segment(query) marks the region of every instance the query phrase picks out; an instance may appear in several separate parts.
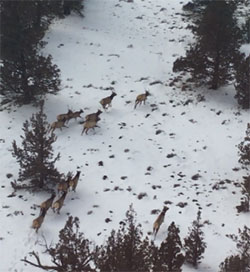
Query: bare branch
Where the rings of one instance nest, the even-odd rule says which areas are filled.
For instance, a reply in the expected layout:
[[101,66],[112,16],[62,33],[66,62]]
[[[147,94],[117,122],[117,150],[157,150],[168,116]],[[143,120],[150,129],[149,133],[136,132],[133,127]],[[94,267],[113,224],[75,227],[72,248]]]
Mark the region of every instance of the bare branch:
[[61,267],[55,266],[49,266],[41,264],[40,257],[39,259],[38,253],[37,255],[34,251],[29,253],[34,256],[37,262],[37,263],[32,262],[26,259],[26,258],[20,260],[31,265],[42,269],[45,270],[49,271],[50,270],[54,270],[56,271],[63,272],[63,269]]

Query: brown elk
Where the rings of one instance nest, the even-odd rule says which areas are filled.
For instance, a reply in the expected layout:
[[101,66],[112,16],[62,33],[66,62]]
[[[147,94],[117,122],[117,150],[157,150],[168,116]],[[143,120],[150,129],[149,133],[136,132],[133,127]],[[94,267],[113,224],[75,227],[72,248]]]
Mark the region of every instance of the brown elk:
[[99,127],[97,124],[97,123],[100,119],[98,116],[96,121],[85,121],[83,125],[83,129],[81,135],[82,135],[85,131],[86,135],[89,129],[93,129],[93,131],[95,127]]
[[57,121],[63,121],[65,119],[66,122],[68,122],[70,118],[71,114],[73,114],[73,112],[69,109],[67,113],[65,114],[61,114],[57,116]]
[[42,202],[40,206],[41,212],[41,214],[43,210],[46,210],[47,213],[47,211],[52,205],[54,199],[56,195],[54,192],[53,192],[50,198],[43,202]]
[[85,122],[88,121],[96,121],[99,117],[99,116],[102,112],[103,111],[99,110],[95,113],[89,114],[85,116]]
[[63,192],[67,192],[69,188],[69,183],[71,179],[71,176],[68,176],[67,180],[59,183],[57,187],[57,189],[58,193]]
[[71,179],[69,183],[69,185],[75,193],[75,190],[77,186],[79,179],[79,178],[81,171],[77,171],[77,173],[74,177],[74,178]]
[[61,209],[64,203],[65,197],[66,199],[67,192],[68,191],[64,192],[63,192],[62,196],[56,201],[53,203],[52,208],[55,213],[56,210],[58,214],[60,213],[60,209]]
[[81,116],[81,113],[83,113],[83,111],[81,108],[80,110],[75,112],[71,112],[69,116],[69,120],[74,118],[76,121],[79,116],[79,118],[83,118]]
[[104,110],[105,110],[109,107],[111,107],[111,104],[113,99],[117,94],[114,92],[113,91],[111,95],[100,100],[100,104],[101,104]]
[[157,218],[153,225],[153,232],[154,238],[155,238],[159,230],[162,223],[163,223],[166,211],[170,208],[167,207],[165,205],[162,211],[158,217]]
[[36,234],[38,231],[38,230],[41,226],[44,220],[44,218],[46,214],[47,210],[46,209],[42,209],[41,212],[41,214],[37,218],[33,220],[32,227],[32,228],[36,229]]
[[60,121],[56,121],[52,123],[50,127],[49,132],[53,133],[56,128],[60,128],[61,131],[62,129],[62,127],[67,127],[67,128],[69,127],[65,126],[66,118],[62,118],[64,119]]
[[150,94],[147,90],[144,94],[142,94],[138,95],[135,102],[134,108],[135,110],[137,105],[141,105],[143,101],[144,105],[145,105],[145,102],[147,98]]

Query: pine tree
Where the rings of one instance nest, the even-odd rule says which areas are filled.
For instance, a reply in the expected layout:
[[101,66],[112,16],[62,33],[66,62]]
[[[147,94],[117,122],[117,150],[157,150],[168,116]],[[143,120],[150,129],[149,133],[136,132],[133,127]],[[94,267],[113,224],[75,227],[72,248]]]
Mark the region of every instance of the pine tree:
[[[46,1],[20,1],[5,1],[1,2],[0,8],[1,24],[2,28],[1,35],[1,56],[2,62],[1,66],[0,93],[4,98],[2,103],[8,103],[25,104],[35,102],[47,93],[56,94],[59,90],[60,81],[59,76],[59,68],[51,63],[52,57],[50,56],[46,57],[39,55],[39,51],[46,44],[41,41],[52,18],[51,14],[45,14],[44,12],[49,10]],[[59,1],[49,1],[54,3]]]
[[82,2],[82,0],[63,0],[63,3],[64,15],[70,15],[72,11],[76,13],[81,16],[83,16],[82,11],[83,7]]
[[181,266],[183,265],[185,257],[184,256],[181,252],[182,248],[182,245],[181,240],[179,236],[179,232],[180,232],[178,227],[176,227],[174,222],[172,222],[170,226],[168,228],[168,235],[165,241],[162,242],[159,250],[156,252],[157,256],[155,256],[154,267],[153,271],[156,271],[177,272],[181,271]]
[[249,109],[250,107],[250,54],[246,59],[244,54],[239,56],[239,60],[236,64],[236,85],[235,83],[236,94],[235,98],[237,99],[239,105],[244,109]]
[[238,250],[239,254],[228,257],[220,264],[220,272],[229,272],[233,271],[242,272],[249,272],[250,270],[250,228],[246,227],[245,225],[243,230],[239,229],[239,236],[235,235],[229,235],[230,238],[235,242],[236,242],[236,246]]
[[26,258],[23,259],[24,262],[47,271],[74,271],[85,272],[96,271],[92,269],[90,264],[93,259],[93,252],[91,249],[91,242],[85,238],[82,232],[79,232],[79,220],[76,216],[74,219],[71,215],[67,221],[64,227],[59,234],[59,239],[58,243],[54,246],[48,246],[46,240],[44,246],[46,249],[46,253],[50,254],[51,261],[54,265],[46,265],[42,264],[39,255],[33,251],[29,254],[35,258],[37,263],[31,261]]
[[192,228],[188,229],[190,230],[189,236],[184,239],[184,248],[186,253],[185,258],[186,262],[191,264],[195,267],[197,267],[200,262],[201,259],[206,247],[206,243],[202,240],[204,240],[204,234],[202,230],[200,229],[203,227],[203,223],[201,221],[201,213],[200,210],[197,214],[197,218],[192,224]]
[[43,103],[41,101],[39,113],[33,114],[29,121],[27,120],[24,122],[23,127],[24,136],[21,136],[22,142],[22,147],[18,147],[15,140],[12,145],[12,154],[17,160],[20,166],[19,175],[19,183],[28,182],[28,184],[23,185],[19,186],[16,184],[12,184],[14,188],[26,188],[30,190],[50,190],[60,181],[61,175],[55,167],[55,163],[60,157],[60,153],[53,159],[53,152],[52,145],[56,140],[55,134],[48,134],[49,126],[46,120],[46,116],[43,109]]
[[[250,123],[248,123],[246,132],[246,136],[243,141],[239,144],[239,153],[240,157],[239,162],[244,166],[242,167],[249,170],[250,168]],[[245,176],[241,185],[242,189],[242,198],[240,205],[236,206],[238,212],[248,212],[250,209],[250,176]]]
[[223,263],[220,264],[220,272],[246,272],[244,264],[242,260],[239,255],[233,255],[231,256],[226,258]]
[[245,176],[244,178],[243,176],[243,181],[241,186],[242,188],[242,194],[241,201],[240,205],[236,206],[238,212],[249,212],[250,210],[250,176]]
[[118,231],[117,232],[113,230],[105,245],[102,246],[97,249],[96,258],[95,262],[97,267],[100,271],[150,271],[152,264],[151,257],[154,246],[150,244],[147,238],[142,241],[142,233],[140,225],[136,225],[135,218],[135,213],[131,205],[128,211],[127,210],[125,222],[122,222]]
[[173,71],[176,72],[180,71],[189,72],[193,81],[198,85],[207,84],[213,89],[216,89],[232,80],[232,65],[234,61],[234,56],[239,48],[242,37],[241,32],[237,25],[236,20],[234,17],[235,5],[223,0],[221,1],[211,1],[207,2],[205,9],[201,12],[201,16],[196,20],[194,25],[190,27],[195,35],[196,37],[196,41],[194,45],[192,45],[186,53],[186,57],[181,57],[174,62]]
[[36,105],[39,100],[43,98],[45,94],[49,93],[52,94],[56,94],[59,90],[60,83],[59,74],[59,70],[57,66],[51,64],[52,57],[50,56],[47,57],[39,56],[34,53],[30,55],[21,55],[20,61],[15,61],[3,60],[3,67],[1,67],[1,76],[0,83],[1,93],[5,98],[4,102],[7,103],[12,102],[20,105],[24,104],[28,104],[32,102]]
[[239,151],[240,157],[239,161],[243,166],[245,168],[246,168],[250,166],[250,123],[248,123],[246,133],[246,137],[245,135],[244,141],[241,142],[238,147],[240,152]]
[[21,54],[27,55],[28,54],[36,49],[41,38],[43,37],[46,26],[40,24],[39,27],[34,27],[36,19],[36,5],[34,0],[30,2],[21,0],[22,1],[2,1],[0,6],[1,26],[1,58],[6,60],[19,61]]

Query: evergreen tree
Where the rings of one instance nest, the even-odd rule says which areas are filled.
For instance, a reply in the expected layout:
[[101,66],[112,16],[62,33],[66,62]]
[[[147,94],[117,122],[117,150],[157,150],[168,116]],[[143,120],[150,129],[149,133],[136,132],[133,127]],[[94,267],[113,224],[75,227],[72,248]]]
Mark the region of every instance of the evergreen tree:
[[39,24],[39,27],[35,27],[37,18],[36,17],[36,1],[22,1],[2,1],[0,6],[1,30],[1,59],[16,61],[20,59],[21,54],[26,55],[35,50],[36,49],[41,38],[43,37],[47,24]]
[[241,39],[241,32],[237,25],[236,20],[234,17],[235,5],[224,0],[220,1],[208,1],[199,18],[191,28],[196,37],[196,43],[189,48],[186,53],[186,57],[181,57],[174,62],[173,70],[174,72],[181,71],[190,72],[192,80],[198,84],[209,84],[212,89],[216,89],[222,85],[226,84],[228,81],[232,80],[232,65],[234,61],[234,56],[239,48]]
[[[240,157],[239,162],[242,163],[244,169],[250,169],[250,123],[248,123],[246,132],[246,136],[243,141],[239,144],[239,153]],[[236,206],[238,212],[248,212],[250,209],[250,176],[245,176],[241,185],[242,189],[242,198],[240,205]]]
[[56,65],[52,65],[51,61],[52,57],[50,56],[47,57],[39,56],[35,54],[27,55],[22,54],[19,61],[15,61],[3,60],[3,67],[1,67],[1,72],[0,87],[1,89],[0,94],[4,96],[4,103],[12,102],[20,105],[23,104],[27,104],[33,102],[35,105],[41,99],[42,99],[46,93],[55,94],[59,91],[60,80],[59,77],[59,70]]
[[239,162],[244,166],[242,167],[246,168],[250,166],[250,123],[248,123],[246,133],[246,137],[245,135],[244,141],[242,141],[239,145],[240,157]]
[[246,59],[244,54],[239,56],[239,60],[236,64],[236,82],[235,86],[236,90],[236,96],[235,96],[237,100],[239,105],[244,109],[249,109],[250,107],[250,54]]
[[156,253],[157,255],[154,262],[154,267],[153,271],[177,272],[181,271],[181,266],[183,265],[184,261],[185,258],[181,252],[182,248],[182,245],[181,240],[179,236],[179,232],[180,232],[178,227],[176,227],[174,222],[172,222],[170,226],[168,228],[168,235],[165,241],[162,242],[160,248]]
[[98,248],[97,249],[95,262],[97,267],[100,271],[150,271],[152,264],[151,257],[154,246],[150,244],[147,238],[142,241],[142,232],[140,226],[136,225],[135,218],[135,213],[131,205],[128,211],[127,210],[125,222],[122,222],[118,231],[112,231],[110,236],[108,239],[106,244]]
[[96,271],[91,268],[90,264],[93,259],[93,253],[91,249],[91,242],[84,237],[83,233],[79,232],[79,220],[76,216],[74,219],[71,215],[67,221],[64,227],[59,234],[59,239],[58,243],[54,246],[48,246],[47,243],[44,245],[46,249],[46,253],[50,254],[52,265],[46,265],[42,264],[39,255],[33,251],[29,254],[36,258],[36,263],[31,261],[26,258],[23,259],[24,262],[47,271],[72,271],[83,272]]
[[192,224],[192,228],[190,228],[190,232],[188,236],[184,240],[184,248],[186,253],[185,258],[186,262],[191,264],[195,267],[197,267],[200,262],[201,259],[206,247],[206,243],[202,240],[204,240],[204,234],[202,230],[200,229],[203,227],[203,223],[201,221],[201,213],[200,210],[197,214],[197,218]]
[[59,89],[60,82],[59,77],[59,68],[51,63],[51,56],[45,57],[38,54],[39,50],[46,44],[40,41],[44,35],[47,28],[53,16],[49,13],[47,14],[44,12],[49,11],[49,7],[55,5],[58,1],[5,1],[1,2],[0,8],[1,24],[2,28],[1,35],[1,56],[2,62],[1,66],[0,93],[4,98],[2,103],[11,103],[23,104],[30,103],[40,99],[43,94],[50,93],[55,94]]
[[55,162],[59,160],[60,154],[53,158],[53,152],[52,145],[56,140],[55,134],[48,134],[49,126],[46,120],[46,116],[43,110],[43,102],[42,102],[38,113],[32,115],[29,121],[27,120],[24,122],[23,127],[24,136],[21,136],[22,142],[22,147],[18,147],[15,140],[12,145],[12,154],[17,160],[20,166],[19,175],[19,182],[28,182],[28,186],[27,184],[19,186],[16,184],[12,184],[14,188],[26,188],[32,190],[50,190],[60,181],[61,175],[55,167]]
[[223,263],[220,264],[220,272],[246,272],[243,260],[241,259],[239,255],[233,255],[231,256],[226,258]]
[[82,2],[82,0],[63,0],[63,5],[64,15],[70,15],[72,11],[76,13],[81,16],[83,16],[82,11],[83,7]]
[[242,192],[242,193],[245,198],[245,202],[247,203],[246,207],[247,205],[247,209],[245,210],[249,211],[250,209],[250,176],[245,176],[244,178],[243,176]]
[[249,272],[250,270],[250,228],[246,227],[245,225],[243,231],[239,229],[239,236],[233,235],[228,236],[236,243],[236,244],[239,254],[228,257],[220,264],[220,272],[230,272],[234,271],[241,272]]
[[236,206],[238,212],[249,212],[250,210],[250,176],[245,176],[244,178],[243,176],[242,189],[242,196],[240,205]]

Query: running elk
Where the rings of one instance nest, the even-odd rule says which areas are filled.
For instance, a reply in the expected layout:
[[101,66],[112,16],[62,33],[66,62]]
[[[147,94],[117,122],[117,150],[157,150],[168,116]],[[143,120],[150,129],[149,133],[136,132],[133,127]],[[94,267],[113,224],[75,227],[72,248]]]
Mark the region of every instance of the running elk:
[[68,176],[67,180],[59,183],[57,187],[57,189],[58,193],[63,192],[67,192],[69,188],[69,183],[71,179],[71,176]]
[[136,107],[138,104],[141,105],[143,101],[144,105],[145,105],[145,102],[147,98],[150,94],[147,90],[144,94],[141,94],[137,96],[135,103],[134,109],[136,109]]
[[95,113],[89,114],[85,116],[85,122],[88,121],[98,121],[96,120],[100,117],[99,116],[102,112],[103,111],[99,110]]
[[93,129],[93,131],[95,127],[99,127],[97,124],[97,123],[100,119],[98,116],[96,121],[85,121],[83,125],[83,129],[81,135],[82,135],[85,131],[86,135],[89,129]]
[[60,121],[56,121],[52,123],[50,127],[49,132],[53,133],[56,128],[60,128],[61,131],[62,129],[62,127],[67,127],[67,128],[69,127],[65,126],[66,118],[64,118]]
[[68,191],[64,192],[63,192],[62,196],[56,201],[53,203],[52,208],[55,213],[56,210],[58,214],[60,213],[60,209],[61,209],[64,203],[65,197],[66,199],[67,192]]
[[166,211],[170,208],[167,207],[165,205],[162,211],[158,217],[157,218],[153,225],[153,233],[155,239],[156,237],[156,236],[159,230],[162,223],[163,223]]
[[38,230],[41,226],[44,220],[44,218],[46,214],[47,210],[46,209],[42,209],[41,212],[40,216],[33,220],[32,227],[32,228],[36,229],[36,232],[37,234]]
[[68,122],[70,118],[71,114],[73,114],[73,112],[69,109],[67,113],[65,114],[61,114],[57,116],[57,121],[63,121],[65,119],[66,122]]
[[75,193],[75,190],[77,186],[79,179],[79,178],[81,171],[77,171],[77,173],[74,177],[74,178],[71,179],[69,183],[69,188],[70,186]]
[[80,110],[75,112],[71,112],[69,116],[69,119],[73,119],[73,117],[76,121],[79,116],[79,118],[83,118],[81,116],[81,113],[83,113],[83,111],[81,108]]
[[115,92],[111,92],[113,93],[109,96],[102,99],[101,99],[100,103],[102,106],[105,111],[108,107],[111,107],[111,104],[113,99],[117,94]]
[[53,192],[50,198],[45,201],[41,203],[40,207],[41,211],[41,215],[42,213],[42,212],[44,209],[47,213],[47,211],[52,205],[54,199],[56,195],[54,192]]

